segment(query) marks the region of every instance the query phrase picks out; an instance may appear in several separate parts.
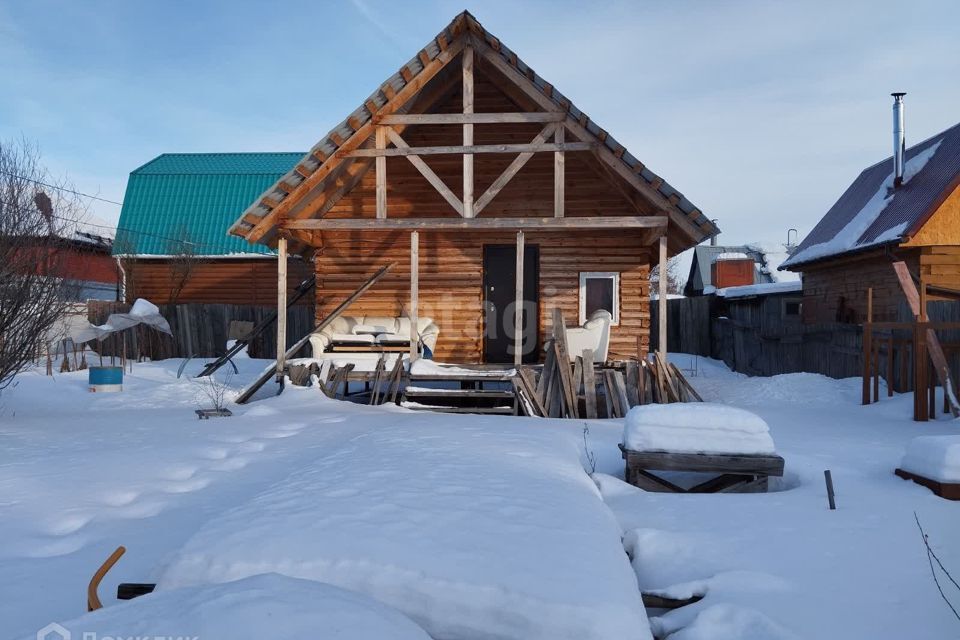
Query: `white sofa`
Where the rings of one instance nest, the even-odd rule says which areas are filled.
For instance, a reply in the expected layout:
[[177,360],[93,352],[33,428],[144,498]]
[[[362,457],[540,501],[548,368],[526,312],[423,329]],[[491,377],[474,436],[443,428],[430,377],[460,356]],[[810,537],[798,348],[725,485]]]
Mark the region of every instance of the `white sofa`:
[[[611,314],[605,310],[596,310],[582,327],[568,327],[566,333],[566,338],[569,360],[574,363],[575,358],[582,355],[584,350],[589,349],[593,350],[593,358],[595,363],[602,363],[606,361],[609,349],[610,331],[612,320]],[[551,341],[547,341],[546,348],[550,347]]]
[[[335,348],[348,351],[352,347],[366,350],[374,346],[395,347],[409,345],[410,337],[410,319],[405,317],[351,316],[341,315],[335,319],[321,331],[310,335],[310,341],[315,359]],[[420,343],[419,350],[426,357],[432,356],[440,330],[431,318],[419,318],[417,324]]]

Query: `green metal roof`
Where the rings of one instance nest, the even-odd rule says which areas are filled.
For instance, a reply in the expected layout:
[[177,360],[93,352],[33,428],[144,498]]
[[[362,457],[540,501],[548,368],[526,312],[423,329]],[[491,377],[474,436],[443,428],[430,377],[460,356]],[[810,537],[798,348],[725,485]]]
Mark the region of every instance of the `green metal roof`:
[[227,229],[252,202],[296,164],[305,153],[223,153],[163,154],[130,173],[113,249],[114,254],[157,255],[171,255],[181,253],[186,241],[191,255],[220,256],[236,254],[272,254],[266,246],[246,243],[243,239],[227,235]]

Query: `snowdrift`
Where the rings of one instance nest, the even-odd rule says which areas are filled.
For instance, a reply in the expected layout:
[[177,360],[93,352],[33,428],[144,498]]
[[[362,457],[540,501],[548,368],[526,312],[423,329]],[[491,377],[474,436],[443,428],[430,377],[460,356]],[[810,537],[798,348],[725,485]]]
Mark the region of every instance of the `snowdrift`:
[[920,436],[911,440],[901,461],[900,468],[916,475],[943,483],[960,483],[960,436],[951,436]]
[[346,444],[317,451],[316,461],[208,523],[189,540],[161,578],[159,590],[230,581],[266,571],[320,581],[367,594],[405,613],[436,639],[569,639],[650,638],[649,628],[634,575],[622,545],[620,529],[581,464],[577,436],[560,437],[527,421],[465,416],[452,425],[449,416],[398,414],[392,422],[358,408],[353,416],[358,425],[376,418],[377,429],[362,429]]
[[[304,638],[323,638],[327,640],[431,640],[425,632],[401,613],[366,596],[321,583],[273,575],[263,575],[221,585],[194,587],[150,594],[122,604],[98,610],[62,624],[74,637],[127,638],[189,638],[235,640],[300,640]],[[54,632],[50,637],[61,637]]]
[[748,454],[775,454],[774,444],[765,421],[751,412],[727,405],[712,403],[675,403],[637,406],[630,410],[625,420],[623,443],[625,448],[636,451],[664,451],[682,453]]

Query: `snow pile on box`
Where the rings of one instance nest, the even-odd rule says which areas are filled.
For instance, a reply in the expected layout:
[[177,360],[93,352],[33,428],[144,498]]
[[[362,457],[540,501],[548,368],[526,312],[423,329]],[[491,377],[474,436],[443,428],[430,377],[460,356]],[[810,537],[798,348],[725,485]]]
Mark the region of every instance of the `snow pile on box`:
[[901,461],[900,468],[906,471],[922,477],[941,482],[950,483],[960,482],[960,436],[946,435],[948,436],[920,436],[911,440]]
[[411,620],[399,612],[369,597],[325,584],[270,574],[219,585],[194,587],[154,593],[119,605],[107,607],[62,624],[74,637],[127,638],[188,638],[234,640],[300,640],[304,638],[322,638],[332,640],[429,640],[429,636]]
[[351,415],[358,433],[341,446],[316,450],[316,461],[291,473],[287,478],[209,522],[186,543],[160,580],[161,589],[229,581],[268,571],[320,581],[367,594],[405,613],[435,638],[481,640],[650,638],[649,627],[632,570],[622,545],[620,529],[581,464],[577,433],[561,436],[525,420],[503,420],[489,417],[398,414],[386,421],[383,412],[354,408]]
[[677,403],[636,406],[629,411],[625,420],[623,444],[626,449],[637,451],[660,451],[682,453],[748,454],[773,454],[775,450],[768,426],[762,418],[748,411],[727,405],[712,403]]

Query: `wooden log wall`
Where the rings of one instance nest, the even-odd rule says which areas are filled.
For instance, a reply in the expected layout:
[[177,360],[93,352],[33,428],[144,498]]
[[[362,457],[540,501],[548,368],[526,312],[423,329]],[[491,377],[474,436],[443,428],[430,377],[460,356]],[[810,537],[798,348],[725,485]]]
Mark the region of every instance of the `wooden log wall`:
[[[612,328],[610,358],[637,355],[638,336],[645,352],[649,343],[649,249],[642,244],[639,234],[605,231],[570,234],[559,232],[527,232],[526,245],[540,247],[539,328],[541,341],[550,334],[550,309],[559,305],[568,326],[579,326],[579,273],[583,271],[620,272],[620,325]],[[484,244],[515,245],[515,233],[507,232],[463,233],[420,232],[419,317],[432,317],[440,329],[435,358],[446,362],[471,363],[483,362],[483,248]],[[409,298],[409,234],[404,232],[361,232],[324,233],[324,246],[315,259],[318,282],[317,295],[327,300],[317,305],[317,318],[323,317],[381,265],[395,261],[398,266],[345,313],[351,315],[399,316],[405,313]],[[500,319],[498,331],[511,324],[510,319]]]
[[[844,298],[845,306],[853,312],[848,317],[853,324],[863,322],[866,315],[867,288],[873,288],[874,321],[891,321],[896,319],[900,304],[905,301],[890,258],[881,251],[857,256],[853,256],[810,266],[803,271],[803,318],[805,323],[818,324],[836,322],[840,297]],[[906,262],[912,272],[917,273],[919,268],[919,250],[898,250],[897,255]]]
[[[144,259],[126,262],[127,278],[126,298],[129,303],[140,297],[159,305],[175,303],[227,304],[242,305],[276,305],[277,295],[277,263],[275,258],[223,258],[211,259],[197,258],[195,263],[190,266],[188,277],[182,277],[184,267],[177,265],[175,261],[163,259]],[[298,258],[289,260],[288,285],[291,290],[312,274],[312,265],[307,261]],[[312,304],[312,296],[306,296],[301,304]]]

